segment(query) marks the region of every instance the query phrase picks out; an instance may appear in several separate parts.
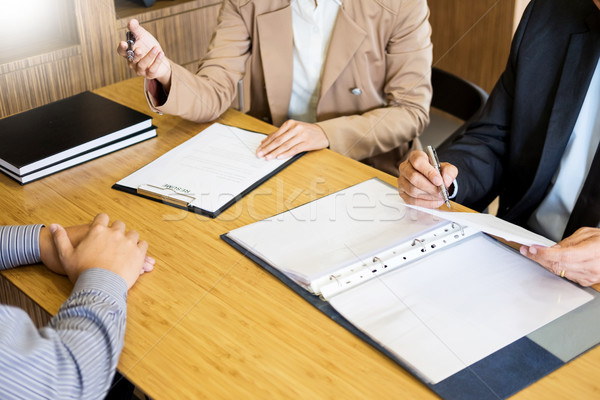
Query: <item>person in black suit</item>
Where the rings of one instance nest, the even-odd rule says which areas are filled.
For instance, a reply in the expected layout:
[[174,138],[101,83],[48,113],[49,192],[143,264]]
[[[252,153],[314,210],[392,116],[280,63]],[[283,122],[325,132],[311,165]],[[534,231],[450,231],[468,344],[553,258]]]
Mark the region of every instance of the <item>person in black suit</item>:
[[559,242],[553,247],[532,246],[520,248],[523,254],[555,273],[586,286],[600,282],[600,153],[596,151],[600,136],[600,0],[532,0],[524,14],[514,38],[507,66],[493,90],[483,111],[469,127],[463,136],[444,149],[440,149],[441,175],[431,166],[424,152],[416,151],[399,168],[398,186],[400,195],[407,203],[434,208],[443,204],[439,188],[443,183],[449,190],[454,201],[479,210],[485,208],[496,196],[500,196],[499,217],[527,228]]

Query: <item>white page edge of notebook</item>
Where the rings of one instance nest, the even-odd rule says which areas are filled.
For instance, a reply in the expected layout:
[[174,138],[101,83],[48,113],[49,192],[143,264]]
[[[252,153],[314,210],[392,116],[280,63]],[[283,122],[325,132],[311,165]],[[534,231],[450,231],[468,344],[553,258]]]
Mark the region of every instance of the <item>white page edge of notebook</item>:
[[19,176],[10,171],[3,169],[3,172],[23,184],[27,183],[63,170],[68,168],[116,151],[156,136],[156,128],[130,138],[96,150],[68,160],[62,163],[58,163],[48,168],[39,170],[24,176]]
[[71,157],[86,151],[134,133],[151,127],[152,123],[152,120],[149,116],[148,119],[137,124],[133,125],[112,133],[82,144],[45,158],[19,168],[17,168],[1,159],[0,160],[0,165],[6,169],[18,175],[24,175],[42,168],[45,166],[58,162],[63,159]]

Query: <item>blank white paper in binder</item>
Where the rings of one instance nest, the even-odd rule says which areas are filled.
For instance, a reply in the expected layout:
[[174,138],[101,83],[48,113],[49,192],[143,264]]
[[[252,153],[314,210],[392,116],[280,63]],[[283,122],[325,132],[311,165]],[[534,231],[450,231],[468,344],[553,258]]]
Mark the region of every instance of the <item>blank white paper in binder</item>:
[[377,179],[372,179],[265,220],[242,227],[227,233],[229,238],[281,271],[311,292],[322,295],[345,318],[408,365],[426,381],[434,384],[444,379],[587,302],[594,298],[575,285],[552,274],[512,249],[468,226],[462,226],[405,206],[394,188]]

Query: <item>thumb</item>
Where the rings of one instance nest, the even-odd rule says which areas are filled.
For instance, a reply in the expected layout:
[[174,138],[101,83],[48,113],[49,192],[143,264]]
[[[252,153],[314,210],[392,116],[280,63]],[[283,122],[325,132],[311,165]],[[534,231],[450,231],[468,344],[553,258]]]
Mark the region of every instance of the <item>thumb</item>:
[[57,224],[52,224],[48,227],[51,233],[59,255],[61,259],[70,255],[74,250],[74,249],[65,229],[61,226]]
[[138,40],[143,32],[144,32],[144,28],[141,27],[137,19],[131,19],[128,24],[128,28],[133,34],[136,40]]

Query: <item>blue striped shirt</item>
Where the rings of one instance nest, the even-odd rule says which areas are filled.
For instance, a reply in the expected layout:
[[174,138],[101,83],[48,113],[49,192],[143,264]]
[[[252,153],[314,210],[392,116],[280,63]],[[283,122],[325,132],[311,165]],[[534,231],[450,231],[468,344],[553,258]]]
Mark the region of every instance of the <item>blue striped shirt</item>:
[[[0,399],[101,399],[105,397],[111,383],[123,345],[126,319],[126,304],[127,286],[124,280],[112,272],[102,269],[89,269],[82,273],[75,284],[70,296],[47,326],[38,330],[25,312],[18,308],[0,305]],[[23,264],[40,263],[39,240],[40,225],[18,227],[0,226],[0,270]]]

